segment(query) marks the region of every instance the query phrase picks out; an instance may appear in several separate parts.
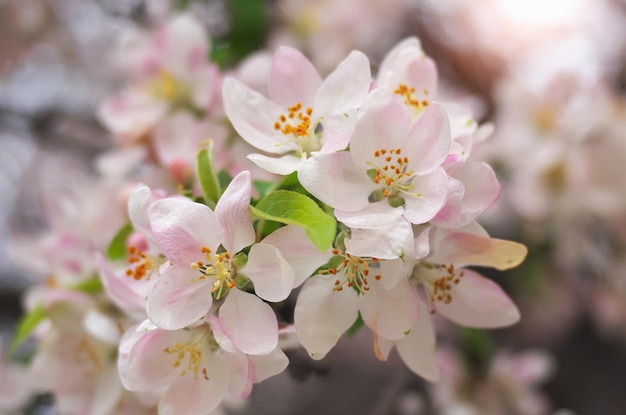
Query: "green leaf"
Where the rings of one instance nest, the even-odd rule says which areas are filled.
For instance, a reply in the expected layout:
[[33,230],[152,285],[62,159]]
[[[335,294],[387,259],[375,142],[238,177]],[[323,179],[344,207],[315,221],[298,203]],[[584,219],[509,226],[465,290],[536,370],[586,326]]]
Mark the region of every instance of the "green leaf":
[[109,245],[107,249],[107,258],[110,260],[118,260],[126,258],[126,242],[128,238],[133,231],[133,226],[129,223],[127,223],[119,230],[113,238]]
[[219,180],[213,164],[213,142],[209,140],[205,149],[200,150],[197,156],[197,172],[198,178],[205,202],[211,209],[214,209],[218,200],[221,195],[221,189]]
[[101,279],[97,276],[93,277],[71,286],[70,289],[92,295],[94,295],[102,293],[104,289]]
[[252,182],[255,189],[259,195],[259,199],[264,197],[276,186],[275,183],[270,182],[266,181],[256,180]]
[[10,357],[21,343],[26,340],[33,331],[46,317],[45,311],[43,305],[39,305],[23,316],[18,324],[18,327],[15,335],[9,347],[7,355]]
[[323,251],[327,249],[331,246],[335,236],[336,228],[336,221],[334,217],[324,212],[311,198],[296,192],[285,190],[278,190],[271,193],[259,201],[255,207],[250,207],[253,214],[259,218],[302,227],[305,229],[307,235],[319,250]]

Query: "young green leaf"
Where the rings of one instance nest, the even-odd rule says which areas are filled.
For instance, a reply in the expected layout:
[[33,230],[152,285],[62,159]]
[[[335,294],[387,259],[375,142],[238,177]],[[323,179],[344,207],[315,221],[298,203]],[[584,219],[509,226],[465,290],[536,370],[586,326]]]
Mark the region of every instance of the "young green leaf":
[[11,356],[22,342],[26,340],[36,327],[43,321],[46,316],[43,305],[39,305],[31,310],[22,317],[18,325],[17,331],[8,349],[7,356]]
[[133,231],[133,227],[129,222],[119,229],[119,230],[113,238],[109,245],[107,249],[107,258],[114,261],[124,259],[126,256],[126,242],[128,238]]
[[104,289],[101,279],[97,275],[93,277],[82,281],[70,287],[73,290],[82,292],[90,295],[94,295],[102,293]]
[[206,147],[197,153],[197,174],[201,189],[202,190],[205,202],[211,209],[214,209],[221,195],[221,187],[219,181],[213,162],[213,144],[211,140],[209,140]]
[[253,214],[259,218],[302,227],[305,229],[307,235],[319,250],[325,250],[329,248],[334,240],[336,228],[336,221],[334,217],[324,212],[311,198],[296,192],[285,190],[279,190],[269,194],[259,201],[256,206],[250,208]]

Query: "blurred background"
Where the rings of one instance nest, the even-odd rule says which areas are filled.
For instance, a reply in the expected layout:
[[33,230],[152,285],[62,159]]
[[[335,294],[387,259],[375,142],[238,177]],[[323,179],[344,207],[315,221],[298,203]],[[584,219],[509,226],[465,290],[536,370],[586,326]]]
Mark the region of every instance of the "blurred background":
[[[480,219],[492,236],[520,241],[530,247],[527,261],[508,273],[485,272],[505,288],[521,309],[522,321],[514,327],[489,332],[440,325],[439,357],[443,380],[434,386],[412,374],[394,354],[387,363],[376,361],[366,329],[344,340],[321,362],[310,361],[305,352],[291,351],[289,371],[256,386],[250,401],[242,408],[231,408],[232,413],[259,414],[535,414],[620,415],[626,412],[626,197],[626,4],[623,0],[343,0],[205,0],[0,0],[0,227],[0,334],[3,347],[10,343],[23,310],[25,289],[54,274],[53,265],[68,260],[81,246],[68,244],[68,258],[46,258],[44,246],[55,241],[49,230],[75,227],[104,209],[112,216],[114,202],[94,178],[113,169],[103,156],[121,143],[102,121],[101,105],[132,82],[131,59],[119,51],[128,39],[153,30],[179,12],[191,13],[201,22],[211,40],[210,59],[224,72],[237,70],[263,73],[261,50],[269,54],[281,45],[293,45],[305,53],[324,76],[354,48],[368,55],[375,70],[389,49],[407,36],[418,36],[425,52],[435,60],[439,73],[438,99],[462,103],[478,121],[493,124],[494,135],[474,147],[472,157],[492,164],[503,187],[500,201]],[[27,409],[32,413],[55,413],[43,396]],[[118,228],[101,225],[98,234],[104,246]]]

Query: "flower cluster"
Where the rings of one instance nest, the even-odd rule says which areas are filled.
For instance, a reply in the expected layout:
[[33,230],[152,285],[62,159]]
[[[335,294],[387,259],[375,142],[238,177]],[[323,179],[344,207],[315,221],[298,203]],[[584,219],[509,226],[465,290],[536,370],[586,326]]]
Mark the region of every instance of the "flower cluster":
[[[437,381],[435,318],[442,316],[464,327],[493,328],[511,325],[521,317],[515,305],[498,285],[471,268],[475,266],[504,270],[517,266],[527,254],[524,245],[490,237],[476,219],[496,202],[501,190],[491,166],[471,159],[472,147],[490,135],[490,125],[480,126],[467,109],[439,98],[437,67],[414,36],[403,40],[387,53],[374,76],[367,55],[353,50],[324,78],[299,50],[282,46],[271,56],[255,56],[227,74],[205,59],[210,46],[201,26],[189,16],[178,16],[157,31],[132,42],[132,83],[118,96],[104,103],[98,116],[118,142],[116,148],[98,160],[100,170],[128,213],[122,221],[98,210],[90,219],[120,230],[104,245],[91,242],[93,235],[67,234],[65,227],[54,238],[53,252],[41,257],[50,277],[28,294],[29,330],[40,340],[31,368],[38,390],[52,392],[62,413],[108,414],[145,413],[201,415],[218,409],[224,401],[246,399],[255,384],[281,372],[289,365],[284,349],[302,346],[313,359],[323,359],[348,329],[365,325],[373,334],[373,354],[385,361],[394,346],[409,369],[428,380]],[[277,311],[289,301],[296,303],[292,316]]]

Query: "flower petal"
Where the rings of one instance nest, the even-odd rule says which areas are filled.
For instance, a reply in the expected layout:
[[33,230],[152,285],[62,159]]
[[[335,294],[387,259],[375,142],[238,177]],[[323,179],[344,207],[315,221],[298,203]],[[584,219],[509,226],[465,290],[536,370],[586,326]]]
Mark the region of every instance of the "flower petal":
[[407,151],[409,155],[408,169],[413,171],[416,175],[422,175],[431,172],[442,164],[448,155],[451,139],[450,126],[448,117],[442,106],[437,103],[432,103],[424,112],[414,126],[410,129],[407,147]]
[[323,276],[314,276],[305,283],[299,294],[294,314],[294,318],[297,334],[302,344],[312,358],[318,360],[323,358],[335,345],[343,333],[356,321],[358,314],[358,295],[354,290],[346,289],[339,291],[334,291],[334,279]]
[[409,331],[416,324],[418,316],[418,299],[416,291],[408,282],[408,280],[403,280],[390,289],[386,289],[382,283],[374,279],[369,284],[370,290],[359,297],[359,307],[364,322],[374,331],[379,335],[390,340],[398,340],[404,337]]
[[212,355],[213,354],[207,348],[202,357],[207,372],[208,380],[199,375],[197,379],[193,377],[193,373],[188,373],[179,380],[168,389],[160,400],[158,408],[158,413],[162,415],[193,415],[209,413],[220,405],[227,392],[228,380],[228,373],[225,365]]
[[[516,267],[522,262],[527,253],[527,248],[523,245],[513,241],[497,239],[463,232],[458,232],[452,231],[445,231],[445,236],[438,238],[436,249],[431,258],[432,261],[439,263],[454,263],[458,266],[475,265],[495,268],[499,270],[504,270]],[[439,232],[443,232],[440,228]]]
[[346,112],[359,107],[369,92],[371,81],[370,63],[368,59],[362,52],[352,51],[322,83],[315,99],[315,110],[322,116]]
[[436,310],[449,319],[460,325],[479,328],[495,328],[508,326],[517,322],[520,317],[518,309],[500,287],[492,281],[471,270],[464,269],[464,274],[459,283],[452,285],[450,292],[452,299],[448,305],[442,302],[435,303]]
[[335,210],[335,216],[339,221],[352,228],[365,229],[371,229],[382,226],[388,225],[392,227],[397,226],[401,226],[399,220],[404,212],[401,207],[394,207],[390,206],[387,200],[383,200],[369,204],[360,210],[352,212],[347,212],[340,209]]
[[223,231],[218,218],[212,210],[205,205],[183,198],[171,197],[154,202],[149,209],[149,214],[153,232],[157,243],[163,252],[172,263],[188,266],[193,262],[203,259],[203,255],[200,248],[206,246],[215,252],[223,239]]
[[430,174],[415,177],[411,183],[412,187],[412,192],[418,193],[419,196],[408,195],[404,197],[405,204],[404,209],[404,217],[410,222],[414,224],[422,224],[427,222],[433,218],[441,209],[446,199],[447,191],[448,176],[443,168],[438,168]]
[[199,274],[188,266],[182,265],[175,265],[169,267],[165,270],[148,296],[146,307],[149,319],[157,326],[164,329],[171,330],[187,327],[206,315],[212,304],[212,280],[198,279]]
[[338,153],[322,154],[310,158],[298,169],[298,178],[305,189],[323,202],[337,209],[352,212],[365,208],[369,205],[368,197],[374,191],[376,187],[363,170],[354,169],[349,152],[340,152]]
[[393,259],[402,256],[408,251],[412,252],[413,234],[410,224],[403,217],[399,216],[396,219],[386,224],[368,229],[352,229],[350,237],[345,239],[346,252],[356,256],[365,257],[372,257],[380,259]]
[[319,267],[327,262],[332,256],[330,251],[320,252],[307,236],[305,230],[301,227],[290,225],[278,229],[263,239],[262,243],[272,245],[276,247],[293,268],[295,273],[293,284],[293,288],[300,285]]
[[239,81],[232,78],[226,78],[223,84],[223,97],[225,113],[239,135],[251,145],[266,152],[274,154],[282,154],[299,149],[296,143],[288,143],[286,137],[274,127],[280,116],[285,110],[275,103],[269,100],[257,92],[251,89]]
[[149,331],[137,331],[130,329],[124,335],[120,344],[118,364],[121,381],[125,388],[132,391],[148,391],[155,390],[170,384],[179,377],[179,371],[174,364],[178,357],[173,353],[164,352],[165,348],[172,347],[175,343],[183,344],[189,341],[191,337],[191,332],[180,330],[173,331],[157,329]]
[[[350,142],[350,153],[355,166],[364,172],[373,168],[372,164],[382,164],[376,158],[375,154],[377,150],[389,150],[399,148],[406,153],[406,142],[410,126],[410,117],[407,109],[393,94],[377,89],[368,96],[359,112],[360,117],[357,122],[353,136]],[[412,154],[407,154],[410,158]]]
[[272,302],[277,302],[285,300],[290,293],[294,285],[295,274],[293,268],[283,257],[280,252],[275,246],[264,243],[258,243],[253,245],[248,254],[248,261],[242,272],[253,282],[255,292],[258,296],[265,300]]
[[105,289],[108,297],[113,303],[132,316],[136,319],[141,319],[146,317],[146,302],[147,296],[153,282],[147,282],[143,280],[137,281],[124,275],[117,275],[110,267],[102,255],[99,252],[96,257],[100,278]]
[[[461,194],[461,199],[455,202],[460,206],[460,214],[456,217],[459,219],[450,221],[450,217],[446,222],[447,226],[457,228],[465,225],[476,219],[478,215],[484,212],[492,206],[499,197],[501,189],[495,173],[491,167],[485,163],[479,162],[457,162],[446,165],[446,171],[451,178],[458,180],[462,183],[464,191]],[[444,205],[444,212],[446,208]]]
[[151,234],[151,228],[148,214],[150,205],[152,202],[152,194],[148,186],[142,184],[135,187],[131,193],[128,200],[128,211],[129,217],[134,229],[143,233],[144,235]]
[[236,176],[231,182],[219,200],[215,209],[215,212],[218,217],[224,231],[224,238],[222,243],[226,250],[233,254],[254,243],[255,239],[255,234],[249,207],[252,189],[250,172],[244,171]]
[[287,108],[301,102],[305,108],[314,106],[315,96],[322,83],[321,77],[311,62],[300,52],[294,48],[283,46],[276,52],[272,61],[268,85],[268,90],[269,98],[276,103],[284,107],[283,109],[286,113]]
[[356,122],[356,110],[344,113],[338,114],[325,117],[322,123],[323,127],[323,143],[319,153],[329,153],[341,151],[346,149],[348,145],[355,128]]
[[306,153],[299,157],[289,154],[279,157],[270,157],[259,154],[249,154],[247,158],[264,170],[270,173],[281,175],[287,175],[292,173],[298,169],[306,159]]
[[289,361],[284,352],[280,349],[276,347],[273,351],[266,355],[255,355],[249,356],[251,363],[254,383],[258,383],[268,378],[276,375],[282,372],[287,368]]
[[410,333],[396,343],[397,350],[400,356],[407,366],[415,373],[430,381],[435,382],[439,380],[439,371],[435,357],[436,341],[434,330],[430,314],[422,301],[419,301],[419,318],[416,325],[412,329]]
[[219,316],[220,324],[224,332],[239,350],[247,354],[267,354],[277,347],[278,341],[278,325],[275,313],[270,306],[254,295],[235,288],[230,291],[224,303],[219,310]]

